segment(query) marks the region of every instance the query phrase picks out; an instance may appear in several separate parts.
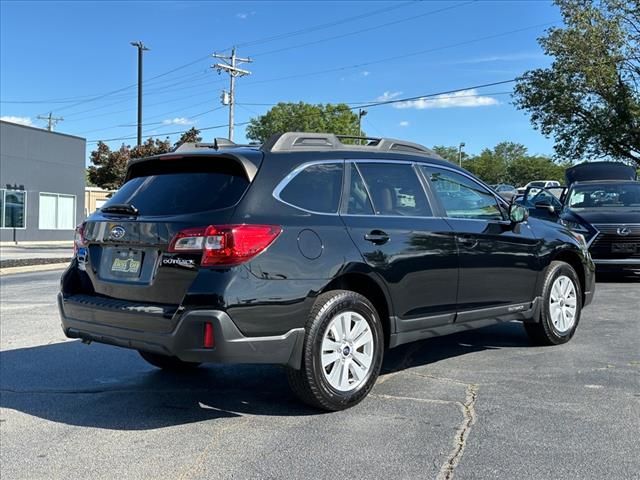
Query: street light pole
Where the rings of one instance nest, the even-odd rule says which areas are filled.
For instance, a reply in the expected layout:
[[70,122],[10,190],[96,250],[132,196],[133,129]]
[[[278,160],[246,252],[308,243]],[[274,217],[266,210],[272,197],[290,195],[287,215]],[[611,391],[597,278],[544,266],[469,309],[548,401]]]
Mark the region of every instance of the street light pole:
[[[363,136],[362,128],[361,127],[362,117],[366,115],[367,115],[368,112],[366,110],[360,109],[358,111],[358,136]],[[358,142],[360,145],[361,140],[359,140]]]
[[142,143],[142,108],[143,68],[143,52],[150,50],[140,41],[135,42],[130,42],[131,45],[138,48],[138,101],[137,124],[137,144],[139,147]]
[[459,150],[458,154],[459,166],[461,166],[462,150],[464,146],[465,148],[465,143],[463,142],[462,141],[459,145]]

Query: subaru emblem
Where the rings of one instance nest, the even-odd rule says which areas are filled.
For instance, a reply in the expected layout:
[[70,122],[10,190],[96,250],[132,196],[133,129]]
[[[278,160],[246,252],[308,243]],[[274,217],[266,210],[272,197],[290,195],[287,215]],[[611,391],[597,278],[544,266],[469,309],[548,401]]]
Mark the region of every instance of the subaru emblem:
[[124,237],[125,233],[126,233],[125,229],[121,226],[120,227],[119,225],[112,228],[109,235],[109,238],[114,240],[118,240]]
[[617,230],[617,234],[621,236],[628,236],[631,232],[630,228],[626,227],[619,227]]

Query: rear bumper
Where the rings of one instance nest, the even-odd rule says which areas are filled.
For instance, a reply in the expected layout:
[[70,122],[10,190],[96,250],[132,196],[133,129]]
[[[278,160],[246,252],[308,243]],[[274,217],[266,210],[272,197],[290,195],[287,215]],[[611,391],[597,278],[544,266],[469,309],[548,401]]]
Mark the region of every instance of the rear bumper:
[[[75,338],[178,357],[182,361],[242,364],[279,364],[300,368],[305,328],[293,329],[282,335],[259,337],[245,337],[226,313],[218,310],[199,310],[177,311],[171,316],[159,309],[115,308],[109,305],[88,305],[84,302],[75,301],[73,296],[65,298],[61,293],[57,296],[63,331],[68,338]],[[215,348],[203,348],[204,322],[209,322],[214,326]]]

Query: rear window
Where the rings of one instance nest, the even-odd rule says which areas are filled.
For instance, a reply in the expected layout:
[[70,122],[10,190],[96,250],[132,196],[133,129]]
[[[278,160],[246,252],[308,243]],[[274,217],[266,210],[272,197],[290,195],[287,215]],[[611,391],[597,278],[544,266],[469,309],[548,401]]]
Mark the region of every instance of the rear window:
[[279,195],[281,200],[294,206],[310,211],[324,213],[337,213],[341,195],[343,167],[342,163],[313,164],[299,172],[282,190]]
[[142,164],[130,173],[131,177],[102,208],[107,207],[112,204],[129,204],[135,206],[143,216],[187,214],[228,208],[236,204],[245,192],[249,184],[242,168],[230,160],[217,159],[214,164],[204,164],[208,159],[201,159],[194,161],[187,159],[151,162],[147,165]]

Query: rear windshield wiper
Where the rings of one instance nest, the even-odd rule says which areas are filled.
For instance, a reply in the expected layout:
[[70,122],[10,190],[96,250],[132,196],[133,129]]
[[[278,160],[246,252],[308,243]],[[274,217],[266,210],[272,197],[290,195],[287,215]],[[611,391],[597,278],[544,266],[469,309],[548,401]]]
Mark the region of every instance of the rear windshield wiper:
[[134,205],[128,204],[112,204],[107,206],[100,209],[101,212],[106,213],[111,213],[133,215],[138,215],[139,211]]

